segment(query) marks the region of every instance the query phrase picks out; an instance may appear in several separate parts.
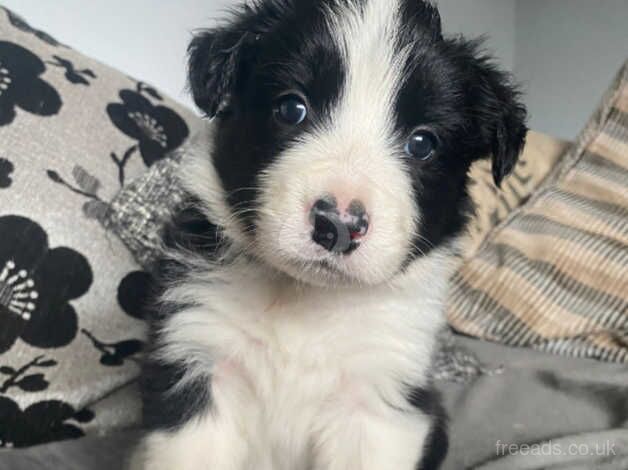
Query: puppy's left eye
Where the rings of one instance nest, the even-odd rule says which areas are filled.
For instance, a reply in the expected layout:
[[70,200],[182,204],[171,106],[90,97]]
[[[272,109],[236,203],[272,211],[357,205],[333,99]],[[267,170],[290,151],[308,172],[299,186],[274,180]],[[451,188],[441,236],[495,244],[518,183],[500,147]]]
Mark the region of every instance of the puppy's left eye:
[[405,149],[406,153],[411,156],[422,161],[426,161],[432,158],[436,152],[438,145],[438,139],[431,131],[423,129],[419,129],[412,134],[406,144]]
[[302,123],[307,116],[307,106],[304,99],[295,94],[288,94],[279,98],[276,103],[274,112],[277,120],[284,124],[294,126]]

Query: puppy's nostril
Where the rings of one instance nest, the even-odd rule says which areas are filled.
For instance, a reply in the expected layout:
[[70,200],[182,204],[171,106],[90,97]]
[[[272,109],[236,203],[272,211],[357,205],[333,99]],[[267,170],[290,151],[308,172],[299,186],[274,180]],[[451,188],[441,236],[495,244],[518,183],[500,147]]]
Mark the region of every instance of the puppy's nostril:
[[312,236],[313,241],[323,247],[327,250],[333,252],[342,252],[341,245],[346,245],[346,238],[350,244],[350,237],[345,232],[344,226],[336,215],[332,213],[325,213],[319,212],[314,217],[314,230]]
[[334,196],[330,195],[326,195],[314,202],[313,211],[328,212],[337,212],[337,202]]
[[362,202],[358,200],[354,200],[349,204],[348,211],[349,214],[357,217],[361,217],[365,216],[366,212],[366,210]]
[[369,225],[369,218],[363,203],[357,200],[355,200],[350,203],[348,210],[349,220],[348,227],[351,239],[355,240],[365,236],[368,231]]
[[312,240],[319,245],[323,247],[328,251],[336,253],[341,253],[345,252],[349,249],[351,242],[351,238],[345,223],[341,220],[337,205],[336,199],[330,195],[325,195],[315,202],[310,213],[310,221],[313,225]]

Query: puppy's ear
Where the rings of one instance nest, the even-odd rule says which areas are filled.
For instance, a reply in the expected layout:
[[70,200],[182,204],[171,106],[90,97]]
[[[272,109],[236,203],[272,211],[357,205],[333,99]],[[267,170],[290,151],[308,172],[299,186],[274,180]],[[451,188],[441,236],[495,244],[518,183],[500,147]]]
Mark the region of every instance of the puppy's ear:
[[231,14],[221,26],[201,32],[194,37],[188,48],[188,82],[195,102],[208,116],[212,117],[226,110],[239,85],[243,83],[256,58],[259,49],[264,37],[271,33],[280,20],[291,12],[290,3],[282,0],[244,2],[241,6],[231,9]]
[[470,42],[462,44],[463,49],[466,49],[463,61],[463,72],[468,91],[471,98],[470,109],[481,144],[483,152],[492,154],[492,173],[495,184],[499,187],[503,179],[514,169],[524,145],[527,132],[526,120],[527,114],[525,106],[520,102],[520,94],[509,74],[498,69],[493,63],[491,58],[479,51],[480,42]]
[[228,104],[231,96],[237,84],[238,76],[241,72],[247,49],[252,42],[256,40],[256,35],[240,28],[236,23],[225,27],[204,31],[194,37],[188,48],[188,82],[196,105],[212,118]]
[[433,41],[437,41],[442,39],[442,25],[440,13],[435,3],[426,0],[422,0],[415,3],[410,2],[407,7],[414,9],[413,14],[422,21],[422,23],[426,26],[426,30],[431,36]]

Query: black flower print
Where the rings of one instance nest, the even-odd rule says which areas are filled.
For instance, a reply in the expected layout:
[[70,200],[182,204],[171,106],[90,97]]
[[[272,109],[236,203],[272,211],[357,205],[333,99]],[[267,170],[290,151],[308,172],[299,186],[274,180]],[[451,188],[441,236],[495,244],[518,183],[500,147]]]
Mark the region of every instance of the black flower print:
[[47,175],[50,180],[87,199],[83,206],[83,213],[87,218],[98,220],[104,223],[110,211],[110,205],[101,199],[98,194],[101,184],[99,179],[92,175],[79,165],[76,165],[71,172],[75,183],[72,183],[65,179],[57,172],[53,170],[47,170]]
[[58,113],[62,104],[61,98],[55,89],[39,77],[45,70],[45,65],[38,57],[28,50],[16,44],[0,40],[0,127],[12,122],[16,114],[15,108],[18,107],[28,112],[41,116],[50,116]]
[[47,234],[37,223],[25,217],[11,215],[0,217],[0,237],[3,241],[0,245],[0,353],[7,352],[18,338],[33,346],[43,348],[53,348],[68,345],[76,335],[78,320],[76,312],[69,301],[85,294],[92,283],[93,277],[92,271],[85,257],[72,249],[64,247],[49,248]]
[[44,374],[40,372],[32,373],[32,368],[49,368],[57,365],[56,361],[52,359],[47,359],[42,355],[36,357],[24,365],[16,369],[10,366],[0,366],[0,394],[5,393],[14,387],[18,388],[26,392],[36,392],[44,390],[48,388],[49,383],[45,378]]
[[189,130],[184,120],[173,110],[162,105],[153,105],[143,94],[147,89],[138,86],[138,91],[125,89],[118,93],[123,103],[110,103],[107,107],[107,112],[114,125],[125,134],[133,139],[137,140],[140,153],[144,162],[148,166],[163,158],[170,152],[180,146],[188,136]]
[[56,400],[50,400],[34,403],[22,411],[14,401],[7,397],[0,396],[0,443],[0,448],[24,447],[39,444],[65,439],[79,438],[83,436],[84,432],[79,425],[93,420],[94,414],[91,410],[85,409],[77,411],[70,405],[64,402]]
[[14,170],[14,166],[11,161],[0,157],[0,189],[4,189],[9,187],[12,183],[11,174]]
[[90,340],[92,344],[98,351],[102,353],[100,360],[100,364],[107,366],[120,366],[124,364],[124,360],[128,358],[134,359],[133,356],[141,351],[144,345],[142,341],[135,339],[129,339],[116,342],[104,342],[95,337],[93,333],[83,328],[81,332]]
[[110,157],[118,169],[118,176],[120,187],[124,186],[125,180],[125,169],[128,162],[132,156],[137,150],[137,146],[134,145],[127,149],[124,154],[120,157],[114,152],[110,152]]
[[94,79],[97,75],[90,69],[86,68],[77,70],[70,60],[64,59],[57,55],[53,55],[54,61],[47,61],[48,64],[65,69],[65,78],[71,83],[84,85],[88,86],[90,83],[88,78]]
[[153,283],[153,279],[151,275],[144,271],[132,271],[123,278],[118,287],[117,298],[119,305],[125,313],[137,319],[144,320],[149,302],[149,296]]
[[159,101],[163,101],[163,98],[159,92],[153,87],[143,82],[134,79],[130,77],[128,78],[136,82],[136,88],[137,92],[146,94]]
[[55,39],[46,33],[40,30],[33,28],[22,18],[18,15],[8,9],[4,8],[7,14],[10,23],[16,28],[24,32],[32,34],[48,44],[56,47],[63,45]]

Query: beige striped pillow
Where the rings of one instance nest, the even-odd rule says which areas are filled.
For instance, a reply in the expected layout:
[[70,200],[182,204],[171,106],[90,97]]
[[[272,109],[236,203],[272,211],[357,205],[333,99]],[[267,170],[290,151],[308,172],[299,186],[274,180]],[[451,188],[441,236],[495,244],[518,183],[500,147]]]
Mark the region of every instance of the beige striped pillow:
[[514,211],[494,229],[455,275],[448,310],[449,321],[454,328],[467,334],[516,346],[526,346],[545,351],[628,363],[628,61],[598,110],[573,147],[548,178],[527,202]]
[[531,131],[527,134],[525,147],[513,172],[503,180],[500,189],[495,186],[491,168],[491,163],[487,158],[475,162],[470,171],[470,195],[476,207],[476,213],[469,227],[468,236],[463,245],[465,257],[471,256],[490,232],[510,214],[512,210],[524,203],[549,174],[569,147],[571,143],[537,132]]

